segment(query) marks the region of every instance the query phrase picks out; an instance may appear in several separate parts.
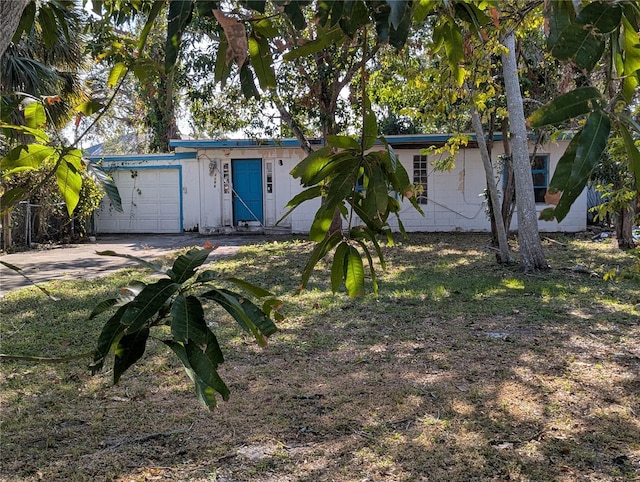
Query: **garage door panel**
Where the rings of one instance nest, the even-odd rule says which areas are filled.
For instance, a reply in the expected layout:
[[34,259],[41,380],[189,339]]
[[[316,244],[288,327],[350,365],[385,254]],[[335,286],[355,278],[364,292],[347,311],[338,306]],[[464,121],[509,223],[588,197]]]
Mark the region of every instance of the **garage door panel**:
[[[116,170],[112,175],[121,195],[123,212],[119,214],[111,207],[108,198],[104,199],[102,204],[96,215],[96,229],[98,233],[177,233],[181,231],[180,180],[179,170],[174,168],[166,169],[137,169]],[[131,176],[134,171],[136,176]]]

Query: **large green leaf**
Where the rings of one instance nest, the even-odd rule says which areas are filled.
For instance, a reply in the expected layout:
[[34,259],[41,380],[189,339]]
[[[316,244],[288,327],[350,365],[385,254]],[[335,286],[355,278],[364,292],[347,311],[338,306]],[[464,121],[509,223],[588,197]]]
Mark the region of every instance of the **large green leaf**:
[[309,177],[305,185],[314,185],[323,182],[329,182],[334,179],[338,178],[339,179],[350,175],[353,170],[354,166],[358,166],[360,162],[360,157],[359,153],[356,155],[353,150],[346,150],[332,154],[328,162],[321,167],[313,176]]
[[119,308],[105,324],[99,336],[94,356],[94,360],[90,367],[92,373],[94,374],[100,370],[103,367],[105,358],[109,353],[112,347],[124,333],[125,326],[121,322],[122,317],[127,309],[126,305]]
[[154,283],[146,286],[131,303],[129,303],[121,321],[129,334],[139,330],[146,324],[150,322],[151,318],[159,312],[171,297],[175,293],[180,289],[180,285],[168,279],[161,279]]
[[353,137],[349,136],[343,136],[331,135],[326,138],[328,144],[333,147],[341,149],[349,149],[360,150],[360,144]]
[[276,87],[276,81],[275,72],[273,68],[273,61],[268,42],[266,37],[259,36],[254,33],[250,37],[248,41],[249,53],[252,65],[258,79],[260,87],[264,90],[268,90]]
[[193,0],[171,0],[169,7],[168,17],[167,36],[165,47],[165,72],[170,72],[174,67],[176,63],[182,37],[187,26],[191,20],[193,8]]
[[303,191],[290,200],[285,207],[289,209],[283,214],[283,216],[276,222],[276,226],[281,222],[298,206],[303,202],[320,197],[322,194],[323,190],[321,186],[314,186]]
[[246,100],[253,98],[259,99],[260,95],[256,87],[253,79],[253,75],[250,70],[247,63],[243,63],[242,67],[240,69],[240,77],[241,89]]
[[337,293],[339,290],[343,280],[345,277],[345,261],[348,251],[349,245],[346,241],[342,241],[337,247],[335,251],[331,271],[331,285],[333,293]]
[[173,337],[176,341],[187,343],[190,339],[200,344],[206,343],[205,333],[208,329],[205,322],[204,311],[198,298],[194,296],[186,297],[180,293],[174,300],[171,307],[171,330]]
[[226,38],[223,37],[220,41],[219,46],[217,52],[216,60],[214,70],[214,82],[220,83],[224,86],[231,72],[231,63],[226,60],[228,45]]
[[364,266],[360,255],[357,249],[351,246],[349,246],[346,256],[346,263],[345,286],[350,297],[359,297],[364,295]]
[[4,176],[8,175],[25,170],[33,170],[40,169],[44,161],[56,152],[54,148],[39,144],[28,144],[19,146],[11,150],[0,162],[0,170]]
[[528,119],[531,127],[537,128],[547,125],[556,124],[575,117],[589,113],[595,108],[599,108],[602,97],[599,91],[594,87],[581,87],[557,97],[546,105],[536,110]]
[[34,101],[29,103],[25,106],[24,111],[25,122],[26,126],[32,129],[43,129],[46,125],[46,113],[43,105],[40,102]]
[[172,268],[166,272],[167,274],[175,283],[182,284],[190,278],[194,276],[197,268],[201,266],[207,259],[212,249],[207,249],[193,248],[186,253],[179,256],[175,261]]
[[103,188],[113,207],[118,212],[123,212],[122,203],[120,195],[117,187],[111,176],[106,173],[99,164],[88,160],[86,167],[87,173]]
[[386,220],[386,215],[388,208],[388,182],[379,166],[372,164],[364,167],[368,177],[368,184],[366,188],[366,196],[362,203],[364,210],[368,213],[370,217],[377,217],[382,220]]
[[184,346],[187,358],[192,369],[195,373],[207,386],[211,387],[216,391],[222,395],[223,400],[228,400],[230,393],[228,388],[220,376],[217,371],[218,361],[220,358],[220,350],[218,345],[209,345],[204,352],[200,347],[193,344],[188,344]]
[[575,19],[575,12],[572,0],[557,0],[545,3],[545,17],[546,17],[549,30],[547,37],[547,47],[549,51],[557,44],[561,34]]
[[331,146],[326,146],[311,153],[295,166],[290,173],[295,178],[300,178],[303,185],[308,186],[309,184],[309,179],[313,178],[331,159]]
[[80,112],[86,116],[90,116],[99,111],[105,107],[102,103],[94,100],[90,100],[80,104],[75,107],[76,112]]
[[248,299],[240,294],[227,290],[222,290],[228,295],[234,297],[238,302],[244,311],[246,315],[257,328],[264,337],[269,337],[277,331],[277,327],[265,312]]
[[361,247],[366,257],[368,262],[371,279],[373,292],[375,296],[378,296],[379,290],[377,281],[377,277],[374,264],[369,248],[366,243],[359,239],[355,241],[361,246]]
[[112,88],[116,86],[121,79],[128,71],[126,64],[123,62],[117,62],[112,68],[109,74],[107,82],[107,88]]
[[126,334],[119,339],[114,354],[114,368],[113,372],[114,378],[114,384],[117,384],[122,374],[138,360],[142,357],[145,351],[147,340],[151,331],[146,327],[134,333]]
[[605,46],[605,39],[591,28],[587,28],[583,25],[578,23],[572,23],[565,28],[561,33],[557,43],[552,47],[551,52],[554,56],[560,60],[573,60],[579,68],[591,71],[603,54]]
[[363,121],[363,127],[362,150],[363,152],[371,148],[375,143],[378,134],[378,130],[376,117],[370,105],[368,98],[365,98],[365,111]]
[[82,177],[76,166],[77,157],[72,155],[66,154],[61,160],[56,169],[56,176],[57,182],[60,192],[64,198],[69,216],[72,216],[80,198],[80,193],[82,186]]
[[148,35],[152,28],[158,15],[161,11],[165,4],[165,2],[161,1],[154,1],[152,7],[147,16],[145,24],[138,38],[138,43],[137,48],[140,53],[144,49],[147,39]]
[[288,2],[284,3],[284,12],[289,18],[295,29],[299,31],[302,30],[306,27],[306,22],[304,14],[300,6],[308,5],[310,2],[306,0],[298,0],[296,1]]
[[[182,363],[186,372],[195,385],[196,393],[200,402],[212,411],[216,405],[215,388],[209,385],[199,377],[192,367],[186,352],[185,346],[172,340],[162,340],[178,357]],[[225,393],[229,394],[228,388],[223,384],[219,387],[222,390],[223,398]]]
[[636,182],[637,189],[640,191],[640,153],[637,148],[629,131],[624,124],[619,124],[619,131],[623,140],[626,152],[627,152],[630,170],[634,175]]
[[316,39],[310,41],[301,46],[294,49],[286,53],[283,57],[285,61],[292,61],[301,57],[308,57],[324,49],[328,46],[342,43],[345,37],[344,32],[337,26],[317,36]]
[[245,280],[234,277],[227,277],[223,280],[233,283],[247,292],[259,299],[262,298],[275,296],[272,293],[266,290],[259,286],[253,284]]
[[334,232],[331,236],[327,236],[316,245],[309,258],[302,274],[301,282],[298,288],[298,292],[301,292],[306,286],[314,269],[318,262],[332,250],[336,245],[342,241],[343,237],[341,232]]
[[619,5],[612,3],[606,3],[594,1],[587,4],[579,13],[576,18],[576,21],[587,26],[592,26],[602,33],[609,33],[616,29],[620,24],[622,14],[622,10]]
[[30,192],[29,188],[23,187],[17,187],[8,190],[4,192],[0,198],[0,212],[4,214],[6,212],[14,207],[27,197]]
[[[272,321],[270,324],[267,316],[260,310],[261,315],[256,316],[253,310],[247,311],[250,302],[239,295],[228,290],[222,289],[214,289],[202,294],[201,296],[216,302],[229,313],[244,330],[252,334],[260,346],[266,346],[266,337],[269,335],[263,331],[257,323],[264,323],[264,327],[269,333],[273,329],[275,332],[275,326]],[[266,322],[263,316],[268,320]]]
[[[549,187],[550,192],[561,191],[562,195],[559,202],[552,212],[553,216],[560,222],[566,217],[571,206],[580,194],[586,185],[590,175],[605,150],[611,127],[610,120],[603,111],[597,110],[590,115],[584,127],[573,139],[559,162]],[[551,212],[546,212],[543,219],[548,219]]]
[[46,132],[40,129],[33,129],[23,125],[8,124],[0,121],[0,129],[10,135],[9,132],[13,133],[15,132],[33,136],[36,141],[40,141],[42,143],[49,143],[50,139]]

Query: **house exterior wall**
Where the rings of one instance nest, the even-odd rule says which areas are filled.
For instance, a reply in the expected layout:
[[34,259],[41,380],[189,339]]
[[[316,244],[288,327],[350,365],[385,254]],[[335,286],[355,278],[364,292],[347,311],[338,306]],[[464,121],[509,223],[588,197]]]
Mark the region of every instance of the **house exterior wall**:
[[[317,199],[303,203],[276,225],[288,210],[284,208],[290,200],[304,189],[289,173],[306,155],[294,142],[263,145],[253,144],[249,141],[176,141],[176,154],[138,156],[103,156],[105,169],[133,169],[140,167],[180,166],[181,172],[181,205],[183,230],[198,231],[203,234],[228,233],[245,229],[275,232],[307,233],[320,203]],[[421,204],[425,216],[420,215],[407,200],[402,201],[400,216],[406,231],[440,231],[485,232],[491,230],[482,193],[485,188],[485,175],[478,148],[468,148],[460,151],[455,158],[455,166],[451,171],[439,172],[431,165],[435,157],[429,156],[426,199],[426,204]],[[233,191],[232,174],[233,160],[260,159],[262,163],[263,226],[233,226]],[[587,193],[583,191],[562,223],[538,221],[541,232],[576,232],[586,229]],[[537,153],[548,155],[548,180],[552,174],[569,141],[558,141],[538,148]],[[421,154],[421,145],[414,142],[412,147],[397,146],[394,150],[413,181],[413,158]],[[492,155],[495,160],[502,152],[502,144],[496,141]],[[399,229],[394,215],[389,221],[393,229]],[[538,213],[549,206],[540,202],[537,206]],[[510,229],[517,230],[517,216],[515,215]],[[501,173],[496,173],[499,189],[502,185]]]

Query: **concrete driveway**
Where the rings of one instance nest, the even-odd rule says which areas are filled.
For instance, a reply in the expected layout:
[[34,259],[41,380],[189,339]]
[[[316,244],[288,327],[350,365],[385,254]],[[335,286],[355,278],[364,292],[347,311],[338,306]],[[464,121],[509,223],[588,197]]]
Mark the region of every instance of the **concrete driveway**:
[[[107,256],[100,256],[95,252],[110,250],[122,254],[129,254],[147,260],[152,260],[185,247],[202,247],[207,242],[220,246],[211,253],[210,258],[235,254],[242,245],[258,243],[273,239],[273,236],[250,235],[234,236],[201,236],[192,232],[179,235],[104,235],[97,238],[97,242],[55,246],[49,248],[33,250],[17,253],[1,255],[0,260],[20,268],[23,273],[36,283],[40,283],[56,279],[86,279],[100,276],[124,267],[135,266],[134,262],[123,258]],[[22,276],[0,263],[0,297],[11,291],[32,285]]]

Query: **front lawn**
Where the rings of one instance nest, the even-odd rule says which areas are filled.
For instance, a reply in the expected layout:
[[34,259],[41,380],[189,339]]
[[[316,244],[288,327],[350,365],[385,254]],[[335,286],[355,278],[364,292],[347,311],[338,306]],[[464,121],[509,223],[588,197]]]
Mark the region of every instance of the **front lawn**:
[[[0,480],[5,481],[337,481],[466,481],[470,480],[565,481],[632,481],[640,476],[640,286],[637,280],[602,281],[602,273],[632,264],[632,257],[615,249],[609,241],[597,243],[584,236],[556,236],[543,242],[552,271],[526,276],[516,268],[498,266],[486,235],[416,234],[385,250],[389,268],[380,278],[380,296],[354,300],[329,293],[329,264],[322,264],[304,293],[293,295],[312,244],[292,239],[244,247],[239,255],[214,262],[214,269],[268,287],[284,299],[286,319],[262,350],[226,316],[213,308],[209,313],[227,360],[220,372],[232,391],[230,400],[209,413],[196,400],[190,381],[174,356],[159,342],[151,341],[146,356],[112,387],[110,370],[91,377],[87,368],[88,358],[53,364],[3,360],[1,364]],[[60,301],[52,301],[34,287],[9,294],[0,301],[1,353],[60,358],[91,351],[105,317],[86,321],[94,305],[147,273],[125,270],[93,281],[52,282],[45,285]]]

